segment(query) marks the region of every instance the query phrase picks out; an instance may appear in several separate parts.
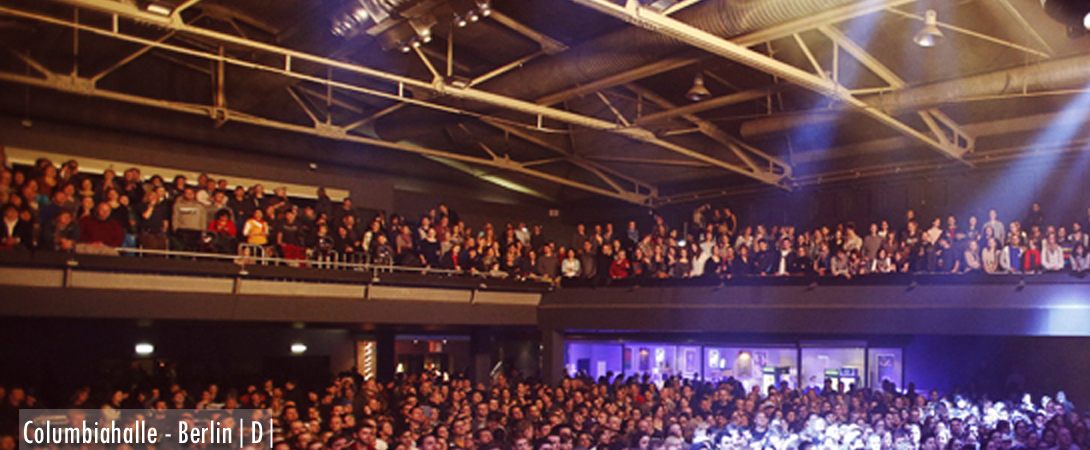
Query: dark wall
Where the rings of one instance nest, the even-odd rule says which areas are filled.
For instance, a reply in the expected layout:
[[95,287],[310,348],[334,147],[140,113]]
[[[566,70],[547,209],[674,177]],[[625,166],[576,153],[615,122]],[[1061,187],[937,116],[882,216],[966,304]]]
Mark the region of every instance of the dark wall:
[[1027,278],[1023,286],[1018,276],[937,276],[876,277],[847,281],[820,277],[815,285],[806,284],[807,280],[787,278],[736,279],[725,283],[663,287],[563,288],[544,294],[538,313],[539,326],[543,329],[566,331],[598,330],[654,332],[697,332],[859,334],[1038,336],[1090,336],[1090,285],[1086,281],[1064,276]]
[[[887,219],[895,229],[903,226],[906,211],[913,208],[919,221],[929,221],[936,217],[956,216],[961,226],[965,226],[969,216],[975,214],[982,223],[987,220],[987,209],[995,207],[1004,222],[1023,219],[1034,201],[1041,202],[1048,223],[1069,225],[1076,219],[1086,222],[1090,199],[1090,178],[1084,176],[1090,168],[1090,153],[1084,152],[1065,159],[1029,158],[1000,166],[984,166],[973,169],[937,170],[910,176],[890,176],[799,188],[791,193],[770,188],[759,193],[730,195],[732,188],[724,188],[729,196],[662,206],[656,210],[676,226],[690,219],[692,210],[706,202],[717,208],[728,206],[737,214],[742,225],[769,224],[789,224],[809,229],[853,220],[858,226]],[[611,204],[608,208],[600,205],[582,205],[564,210],[567,223],[613,221],[619,223],[637,217],[644,228],[650,224],[647,208]]]
[[444,202],[452,209],[456,211],[464,222],[476,232],[481,230],[486,223],[492,224],[498,237],[501,237],[507,223],[517,227],[520,222],[525,222],[529,228],[536,224],[542,226],[543,233],[548,239],[555,240],[558,245],[566,245],[575,227],[564,224],[561,217],[549,217],[551,207],[531,204],[511,204],[470,200],[463,197],[453,197],[442,193],[410,191],[398,189],[395,194],[396,211],[415,221],[428,210],[437,208],[440,203]]
[[272,322],[285,321],[302,321],[320,323],[419,323],[461,325],[528,325],[536,323],[536,307],[532,305],[477,304],[439,301],[392,301],[343,298],[258,295],[238,295],[103,289],[44,288],[5,286],[0,304],[0,316],[72,318],[113,318]]
[[[89,386],[98,392],[117,387],[136,385],[142,388],[156,387],[176,381],[191,392],[213,382],[221,383],[221,388],[242,387],[272,378],[278,382],[292,378],[305,388],[320,389],[326,387],[331,375],[354,367],[356,341],[377,339],[380,353],[403,355],[428,353],[428,333],[435,333],[435,340],[481,332],[494,336],[481,356],[485,378],[496,362],[503,360],[505,370],[515,369],[534,375],[538,373],[539,359],[537,334],[524,328],[479,327],[465,328],[409,327],[405,328],[348,326],[324,327],[298,323],[266,323],[151,320],[51,319],[22,319],[3,317],[0,321],[0,361],[5,362],[0,374],[0,387],[20,386],[28,388],[49,406],[62,407],[77,387]],[[450,354],[453,372],[473,372],[470,340],[453,338],[444,345],[443,353]],[[149,357],[135,355],[134,345],[141,342],[153,343],[156,352]],[[308,347],[304,355],[293,355],[290,350],[293,343],[303,343]],[[133,370],[134,364],[147,371],[143,375]],[[385,348],[382,336],[390,337]]]
[[1038,398],[1041,394],[1053,396],[1062,389],[1081,411],[1090,406],[1090,385],[1084,382],[1090,370],[1090,353],[1086,350],[1090,342],[1088,338],[1030,337],[931,336],[916,336],[905,349],[905,379],[916,384],[919,390],[939,389],[942,393],[956,385],[966,390],[974,388],[979,392],[997,395],[1011,392],[1011,387],[1020,387]]
[[[262,382],[265,378],[283,379],[289,377],[320,384],[327,382],[332,370],[337,370],[354,361],[354,333],[341,329],[307,329],[281,325],[229,324],[83,320],[33,320],[1,319],[0,325],[0,360],[8,362],[0,376],[0,385],[18,384],[37,389],[49,404],[56,405],[81,384],[104,389],[140,380],[153,384],[170,378],[136,377],[130,369],[131,362],[149,359],[136,356],[133,348],[137,342],[149,342],[155,346],[154,359],[166,363],[165,370],[175,361],[178,379],[186,382],[184,387],[216,381],[237,385]],[[304,343],[308,348],[304,356],[293,355],[290,350],[291,343]]]
[[[344,189],[350,192],[357,207],[390,211],[407,211],[416,215],[444,200],[461,206],[465,211],[481,211],[505,221],[518,220],[524,213],[524,208],[512,209],[510,204],[528,205],[525,209],[540,217],[546,210],[534,207],[538,203],[527,197],[446,169],[456,181],[432,178],[422,172],[419,179],[359,168],[374,162],[371,153],[384,151],[357,145],[358,149],[338,148],[345,145],[332,143],[324,146],[295,148],[304,155],[296,155],[289,150],[270,148],[264,153],[221,146],[192,143],[179,139],[156,138],[132,133],[112,131],[102,127],[88,127],[36,120],[31,127],[21,126],[19,118],[0,116],[0,145],[113,160],[170,167],[197,172],[205,171],[237,176]],[[403,192],[432,192],[425,201],[417,201],[404,207],[399,204],[399,197],[416,198]],[[344,164],[322,158],[351,158],[359,164]],[[433,164],[427,159],[410,156],[419,160],[421,171]],[[318,168],[312,171],[308,165],[318,161]],[[222,134],[226,136],[246,135],[238,132]]]

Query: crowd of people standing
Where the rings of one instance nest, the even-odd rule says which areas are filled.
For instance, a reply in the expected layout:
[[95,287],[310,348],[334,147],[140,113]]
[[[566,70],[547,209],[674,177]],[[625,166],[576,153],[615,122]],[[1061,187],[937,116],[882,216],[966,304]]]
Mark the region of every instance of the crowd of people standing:
[[648,224],[628,221],[617,231],[612,222],[577,226],[569,239],[546,238],[540,225],[510,222],[496,228],[489,222],[474,230],[444,203],[417,216],[368,212],[355,208],[350,198],[334,202],[321,187],[312,201],[290,197],[283,186],[268,194],[260,183],[247,188],[201,174],[195,181],[179,175],[168,181],[158,174],[146,177],[134,167],[119,175],[108,169],[102,176],[83,173],[74,159],[58,166],[42,158],[33,167],[0,171],[0,203],[4,226],[0,228],[0,248],[105,254],[117,254],[119,249],[167,250],[237,255],[242,250],[287,260],[318,260],[431,269],[504,278],[556,280],[582,278],[605,284],[617,279],[730,278],[745,276],[827,276],[849,278],[871,274],[898,273],[1020,273],[1069,272],[1081,275],[1090,271],[1090,214],[1061,223],[1046,223],[1041,206],[1035,203],[1025,217],[1011,221],[992,208],[985,218],[948,216],[922,220],[910,209],[901,221],[884,220],[866,224],[850,222],[807,228],[788,225],[748,224],[728,208],[699,207],[678,226],[655,214]]
[[1078,450],[1090,448],[1090,415],[1080,414],[1061,392],[1054,398],[1043,396],[1037,404],[1031,396],[991,399],[968,392],[916,392],[913,385],[902,391],[887,381],[874,390],[826,382],[824,388],[792,389],[786,383],[747,391],[733,378],[716,383],[670,378],[658,385],[638,376],[604,376],[597,380],[584,377],[566,378],[553,386],[527,377],[498,375],[489,385],[474,384],[465,379],[426,375],[401,376],[387,384],[345,373],[319,389],[308,390],[290,381],[275,385],[273,380],[242,386],[127,385],[108,390],[78,389],[64,405],[43,405],[20,387],[0,388],[0,448],[11,448],[18,433],[13,417],[19,408],[40,407],[70,408],[70,416],[78,410],[96,410],[126,426],[136,417],[119,413],[124,409],[154,418],[157,411],[178,410],[190,420],[214,420],[227,424],[245,409],[265,409],[274,417],[273,446],[275,450],[901,450]]

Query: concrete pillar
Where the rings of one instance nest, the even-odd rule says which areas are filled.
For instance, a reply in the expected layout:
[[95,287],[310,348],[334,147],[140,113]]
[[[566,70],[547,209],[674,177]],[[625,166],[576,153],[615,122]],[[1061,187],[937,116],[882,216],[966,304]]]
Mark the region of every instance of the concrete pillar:
[[482,383],[488,385],[490,381],[490,373],[496,361],[496,354],[498,353],[497,342],[493,333],[489,330],[474,330],[470,337],[470,349],[469,376],[474,384]]
[[542,331],[542,343],[544,348],[542,355],[542,375],[545,382],[553,385],[558,384],[564,375],[564,334],[554,329],[543,328]]
[[396,333],[393,329],[379,328],[375,332],[376,346],[376,377],[378,381],[385,382],[393,380],[396,373],[397,360],[396,357]]

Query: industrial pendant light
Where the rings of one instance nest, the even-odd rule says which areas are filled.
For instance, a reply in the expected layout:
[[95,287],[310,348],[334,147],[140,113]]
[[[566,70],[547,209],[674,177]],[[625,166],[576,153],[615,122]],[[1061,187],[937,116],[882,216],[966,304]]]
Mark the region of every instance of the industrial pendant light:
[[711,93],[705,86],[704,79],[702,73],[698,72],[694,78],[693,85],[686,95],[687,98],[692,101],[697,102],[711,97]]
[[937,13],[933,10],[927,10],[925,18],[925,26],[914,36],[914,42],[920,46],[927,48],[933,47],[944,37],[941,31],[937,26]]

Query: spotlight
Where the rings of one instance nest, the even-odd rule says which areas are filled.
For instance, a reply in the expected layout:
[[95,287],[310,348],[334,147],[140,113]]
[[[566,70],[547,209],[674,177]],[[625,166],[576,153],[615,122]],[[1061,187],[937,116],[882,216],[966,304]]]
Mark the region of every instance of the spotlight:
[[156,1],[152,1],[147,3],[145,10],[148,12],[164,16],[169,16],[173,11],[173,7],[168,4],[162,2]]
[[354,20],[358,23],[362,24],[370,18],[369,13],[365,9],[361,8],[357,8],[352,12],[352,16]]
[[422,40],[424,44],[425,43],[429,43],[432,41],[432,37],[429,33],[428,35],[425,35]]
[[135,346],[135,352],[137,355],[146,356],[152,354],[154,351],[154,345],[149,343],[143,342],[145,343],[137,343]]
[[711,97],[710,91],[705,87],[703,75],[698,72],[694,78],[693,85],[686,95],[688,99],[695,102],[703,100]]
[[481,15],[481,16],[486,17],[490,16],[492,11],[491,8],[490,1],[486,0],[478,0],[476,2]]
[[363,8],[355,8],[355,9],[344,11],[338,14],[333,20],[333,24],[332,33],[337,36],[344,37],[351,35],[353,30],[357,28],[362,27],[370,21],[371,17],[367,10]]
[[419,39],[415,38],[414,38],[410,41],[412,48],[418,48],[421,46],[421,42]]
[[457,15],[456,14],[454,18],[454,23],[460,28],[465,28],[468,24],[468,23],[464,17]]
[[1054,20],[1067,26],[1070,35],[1074,28],[1082,28],[1082,30],[1090,30],[1090,3],[1083,0],[1040,0],[1041,5],[1048,16]]
[[308,347],[304,344],[300,343],[295,343],[291,345],[291,352],[294,354],[302,354],[306,352]]
[[469,11],[466,16],[470,23],[471,22],[475,22],[479,21],[479,15],[474,11]]
[[944,37],[941,31],[937,26],[937,13],[933,10],[927,10],[925,18],[925,26],[914,37],[914,42],[920,46],[927,48],[933,47]]
[[412,48],[409,44],[402,42],[398,44],[400,45],[400,51],[403,53],[409,53],[412,49]]

